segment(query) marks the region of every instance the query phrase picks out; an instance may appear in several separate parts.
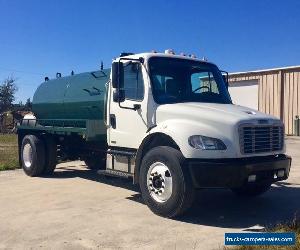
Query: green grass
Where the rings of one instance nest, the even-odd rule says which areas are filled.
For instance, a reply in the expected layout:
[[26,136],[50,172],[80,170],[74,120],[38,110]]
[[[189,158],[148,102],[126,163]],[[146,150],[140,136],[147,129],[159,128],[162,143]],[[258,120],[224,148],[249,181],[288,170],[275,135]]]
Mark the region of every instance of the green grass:
[[18,155],[17,139],[17,135],[13,134],[0,134],[0,171],[6,170],[10,170],[14,169],[19,168]]
[[295,232],[296,234],[296,244],[293,246],[266,246],[268,245],[262,246],[244,246],[226,247],[223,249],[228,250],[261,250],[259,249],[266,250],[283,250],[287,249],[292,250],[300,250],[300,219],[296,217],[291,221],[292,222],[278,224],[274,227],[266,229],[266,232]]
[[17,145],[17,135],[15,134],[0,134],[0,145],[5,144],[12,144]]

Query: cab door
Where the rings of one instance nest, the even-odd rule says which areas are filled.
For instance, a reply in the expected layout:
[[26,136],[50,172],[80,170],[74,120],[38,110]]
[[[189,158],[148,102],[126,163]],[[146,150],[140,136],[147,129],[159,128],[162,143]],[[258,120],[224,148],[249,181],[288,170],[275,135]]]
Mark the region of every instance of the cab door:
[[[108,137],[108,145],[117,147],[137,149],[141,143],[147,131],[147,94],[148,94],[143,75],[147,76],[140,62],[127,61],[123,63],[124,67],[124,88],[125,101],[120,103],[113,100],[113,95],[115,90],[110,83],[109,97],[107,109]],[[136,110],[132,109],[135,107],[137,108]]]

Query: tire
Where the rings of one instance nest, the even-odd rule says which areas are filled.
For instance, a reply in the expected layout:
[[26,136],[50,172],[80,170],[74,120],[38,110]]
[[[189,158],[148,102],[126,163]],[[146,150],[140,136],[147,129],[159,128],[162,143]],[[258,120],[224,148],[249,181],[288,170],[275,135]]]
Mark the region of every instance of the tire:
[[27,135],[23,138],[21,148],[21,164],[24,171],[27,175],[32,177],[35,176],[40,176],[42,173],[44,169],[45,165],[45,146],[42,140],[38,137],[34,135]]
[[271,185],[272,184],[265,184],[261,185],[255,184],[257,185],[247,185],[237,188],[235,188],[231,189],[233,193],[234,193],[239,196],[251,197],[258,196],[266,192],[270,189]]
[[[191,177],[187,168],[184,164],[184,158],[181,153],[181,152],[173,148],[166,146],[160,146],[152,149],[146,154],[142,161],[140,172],[139,181],[141,193],[144,201],[151,211],[158,215],[169,218],[175,217],[184,213],[193,204],[195,190],[192,184]],[[156,193],[159,188],[162,182],[161,187],[164,189],[157,194]]]
[[104,156],[98,155],[94,155],[87,158],[84,161],[88,169],[95,170],[105,169],[106,167],[106,160]]
[[45,140],[46,152],[45,150],[46,157],[45,162],[45,166],[42,174],[46,175],[50,175],[53,174],[57,164],[57,147],[56,143],[54,139],[50,137],[47,137]]

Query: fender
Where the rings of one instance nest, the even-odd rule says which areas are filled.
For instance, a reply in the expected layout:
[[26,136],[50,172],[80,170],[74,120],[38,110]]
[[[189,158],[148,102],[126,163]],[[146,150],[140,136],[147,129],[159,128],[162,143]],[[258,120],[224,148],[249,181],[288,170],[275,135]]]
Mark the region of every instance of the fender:
[[[199,122],[195,122],[190,120],[182,119],[170,119],[165,121],[164,121],[151,129],[147,134],[140,145],[136,156],[134,176],[134,183],[138,183],[139,170],[142,159],[148,150],[155,146],[169,146],[173,147],[177,149],[182,153],[185,158],[228,158],[232,157],[233,158],[236,156],[234,146],[230,140],[219,132],[214,127],[208,126]],[[216,151],[212,150],[211,151],[195,149],[190,146],[188,142],[188,138],[192,135],[203,135],[212,137],[216,137],[216,135],[224,142],[227,147],[227,150],[220,150]],[[151,145],[152,139],[159,137],[159,141],[155,142]]]
[[153,148],[157,146],[169,146],[176,149],[180,151],[180,149],[174,140],[168,135],[164,134],[160,132],[151,132],[153,133],[148,133],[148,134],[143,140],[137,151],[136,156],[135,162],[134,177],[134,184],[138,183],[139,175],[139,171],[143,156],[149,151]]
[[[154,128],[150,130],[150,134],[155,133],[161,133],[166,135],[170,137],[174,141],[185,158],[232,158],[236,157],[236,150],[235,146],[230,138],[230,135],[225,135],[222,131],[218,131],[216,128],[203,123],[191,120],[183,119],[168,119],[159,124]],[[190,146],[188,142],[188,138],[193,135],[202,135],[215,138],[221,139],[225,144],[227,148],[226,150],[204,150],[195,149]]]

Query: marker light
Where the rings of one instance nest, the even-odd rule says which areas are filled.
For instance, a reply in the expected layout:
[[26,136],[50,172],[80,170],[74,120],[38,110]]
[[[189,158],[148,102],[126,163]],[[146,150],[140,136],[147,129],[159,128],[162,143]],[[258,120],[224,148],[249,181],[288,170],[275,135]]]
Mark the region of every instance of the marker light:
[[175,55],[175,53],[173,49],[167,49],[166,51],[165,49],[165,54],[170,54]]

